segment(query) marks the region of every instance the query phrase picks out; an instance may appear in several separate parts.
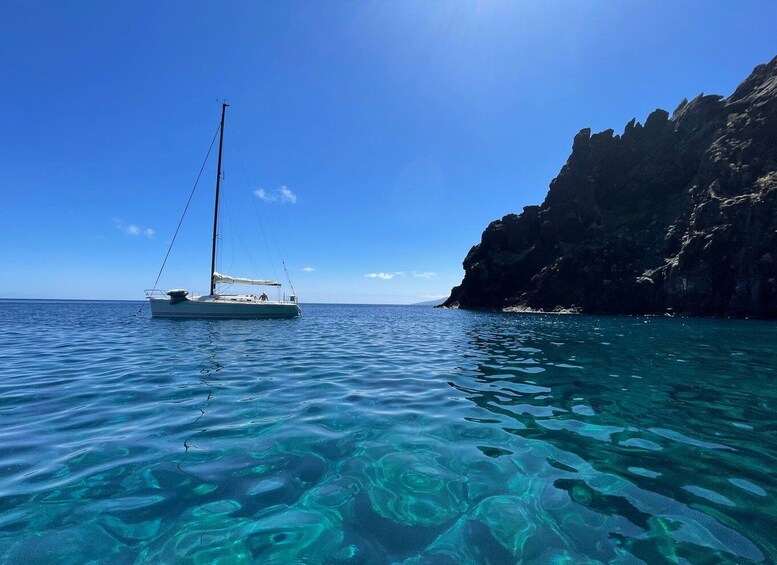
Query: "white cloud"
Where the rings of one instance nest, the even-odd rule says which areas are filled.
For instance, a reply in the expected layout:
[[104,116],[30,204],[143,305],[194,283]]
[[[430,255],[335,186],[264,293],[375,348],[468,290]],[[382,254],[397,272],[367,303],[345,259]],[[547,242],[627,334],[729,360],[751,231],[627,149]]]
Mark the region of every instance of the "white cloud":
[[287,186],[281,186],[280,188],[269,192],[261,188],[255,190],[254,195],[262,200],[266,202],[275,203],[275,202],[296,204],[297,200],[297,195],[292,192]]
[[405,274],[402,272],[384,273],[386,272],[380,272],[376,273],[371,273],[363,275],[368,278],[387,280],[394,278],[396,276],[401,276]]
[[143,235],[150,239],[154,237],[155,231],[151,228],[146,228],[133,223],[125,224],[121,219],[115,218],[112,221],[117,229],[127,235],[136,236]]
[[431,279],[438,276],[436,272],[428,271],[413,271],[409,272],[399,271],[393,272],[378,272],[365,274],[364,276],[368,278],[380,279],[385,280],[389,280],[395,277],[407,276],[411,276],[415,278]]
[[297,201],[297,196],[289,189],[285,186],[282,186],[279,190],[281,202],[285,202],[296,203]]
[[302,270],[305,272],[313,272],[316,270],[312,267],[304,267]]
[[413,277],[420,278],[430,279],[436,277],[438,273],[434,272],[413,272]]

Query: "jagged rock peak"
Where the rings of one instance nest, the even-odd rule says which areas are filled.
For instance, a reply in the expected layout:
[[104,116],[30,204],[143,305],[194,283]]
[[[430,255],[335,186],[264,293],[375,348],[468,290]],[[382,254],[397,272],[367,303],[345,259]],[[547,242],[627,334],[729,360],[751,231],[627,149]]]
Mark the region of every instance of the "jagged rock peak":
[[688,100],[687,98],[683,98],[683,99],[680,103],[675,109],[672,114],[672,119],[674,119],[677,114],[688,104]]
[[777,89],[777,55],[770,62],[756,66],[751,75],[740,84],[732,95],[728,99],[728,103],[735,103],[753,95],[769,98],[774,96]]

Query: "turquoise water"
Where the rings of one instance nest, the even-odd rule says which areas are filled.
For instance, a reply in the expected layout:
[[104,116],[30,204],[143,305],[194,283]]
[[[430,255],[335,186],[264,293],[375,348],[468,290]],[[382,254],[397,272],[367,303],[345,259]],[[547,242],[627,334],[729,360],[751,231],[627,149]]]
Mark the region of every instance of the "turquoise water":
[[407,307],[307,305],[300,320],[231,321],[153,320],[132,303],[41,303],[5,301],[0,306],[0,560],[13,563],[233,563],[587,563],[730,563],[774,562],[777,549],[777,324],[742,321],[486,314]]

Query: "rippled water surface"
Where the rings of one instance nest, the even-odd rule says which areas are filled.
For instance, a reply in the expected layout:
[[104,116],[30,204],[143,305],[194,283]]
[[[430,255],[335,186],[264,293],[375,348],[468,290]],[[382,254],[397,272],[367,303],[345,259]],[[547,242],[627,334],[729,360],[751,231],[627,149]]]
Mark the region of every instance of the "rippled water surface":
[[777,548],[777,324],[741,321],[485,314],[412,307],[308,305],[299,320],[259,321],[151,320],[147,308],[135,318],[139,304],[1,302],[0,307],[0,560],[12,563],[159,562],[393,563],[774,562]]

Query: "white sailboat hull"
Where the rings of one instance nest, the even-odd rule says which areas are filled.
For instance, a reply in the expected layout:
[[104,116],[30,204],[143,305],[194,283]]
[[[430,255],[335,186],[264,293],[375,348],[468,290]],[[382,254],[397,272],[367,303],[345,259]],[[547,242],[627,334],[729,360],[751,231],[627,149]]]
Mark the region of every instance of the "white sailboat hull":
[[[153,288],[145,291],[150,303],[152,317],[168,318],[294,318],[302,313],[297,301],[296,294],[290,295],[288,301],[280,299],[280,283],[274,280],[254,279],[243,277],[235,277],[216,272],[219,196],[222,177],[222,154],[224,135],[225,115],[228,103],[221,101],[221,119],[219,130],[219,143],[214,210],[213,233],[211,251],[211,267],[209,277],[210,295],[189,297],[188,290],[177,288],[164,293],[156,287],[167,259],[166,257]],[[232,295],[218,294],[216,288],[219,283],[277,287],[279,300],[271,301],[264,292],[258,297],[254,295]],[[175,234],[168,250],[168,257],[175,238]]]
[[293,318],[301,315],[301,310],[297,303],[290,302],[262,301],[251,295],[241,296],[197,296],[177,302],[167,298],[149,297],[152,317],[167,318],[217,318],[221,319],[232,318],[260,319],[265,318]]

